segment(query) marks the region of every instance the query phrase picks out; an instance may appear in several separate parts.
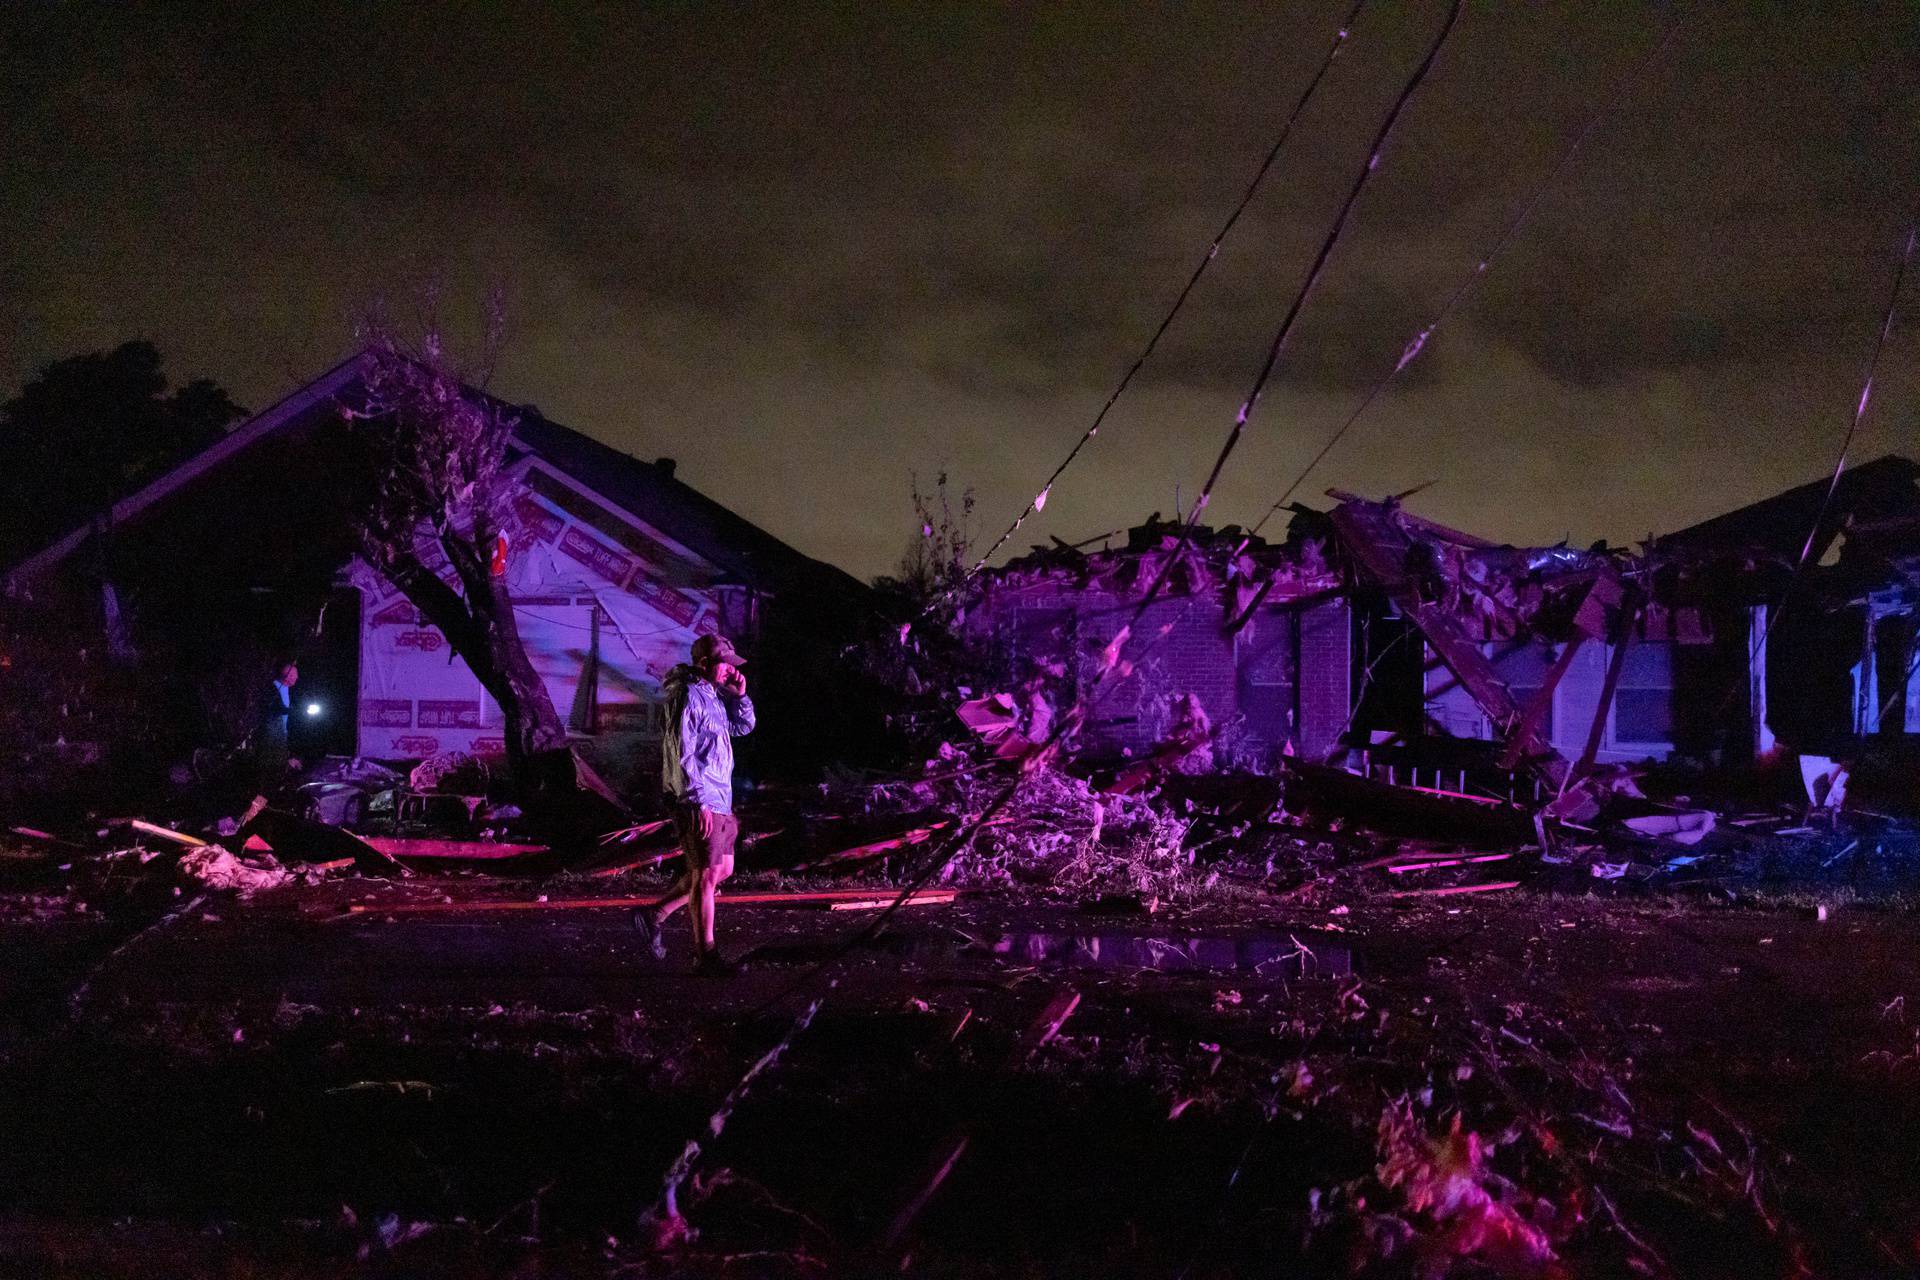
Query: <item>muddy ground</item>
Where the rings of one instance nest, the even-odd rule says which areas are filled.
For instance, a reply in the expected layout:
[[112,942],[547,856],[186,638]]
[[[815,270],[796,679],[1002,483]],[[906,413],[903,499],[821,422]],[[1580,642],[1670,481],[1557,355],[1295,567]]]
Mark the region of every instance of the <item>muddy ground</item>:
[[[1511,892],[1449,899],[1235,900],[1148,915],[1072,909],[992,895],[906,910],[880,940],[835,960],[863,913],[736,905],[723,914],[723,937],[753,965],[728,981],[689,977],[683,929],[664,964],[644,953],[621,910],[344,915],[346,906],[582,892],[470,878],[435,884],[340,881],[127,919],[13,902],[0,931],[0,1272],[38,1276],[238,1276],[1063,1275],[1894,1275],[1914,1272],[1920,1229],[1920,949],[1904,902],[1729,901]],[[820,1011],[709,1138],[709,1115],[815,995]],[[677,1201],[693,1238],[674,1240],[656,1212],[664,1173],[693,1137],[706,1146]],[[902,1215],[958,1146],[949,1174],[909,1220]],[[1035,1021],[1080,998],[1045,1044]]]

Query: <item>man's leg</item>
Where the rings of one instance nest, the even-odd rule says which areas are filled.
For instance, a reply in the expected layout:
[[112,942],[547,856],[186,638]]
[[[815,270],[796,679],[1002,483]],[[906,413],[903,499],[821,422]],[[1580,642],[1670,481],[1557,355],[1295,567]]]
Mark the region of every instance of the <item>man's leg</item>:
[[697,890],[700,869],[709,864],[708,841],[702,837],[699,826],[700,812],[696,807],[681,806],[673,816],[686,868],[669,889],[665,898],[651,908],[653,922],[657,926],[662,924],[681,908],[688,905],[691,897]]
[[695,873],[689,869],[682,873],[669,888],[664,898],[648,908],[656,925],[662,924],[680,909],[689,905],[693,893]]
[[697,956],[705,957],[717,951],[715,938],[716,904],[720,884],[732,875],[734,867],[734,852],[738,828],[737,819],[730,815],[716,815],[708,848],[706,863],[696,878],[696,895],[693,907],[693,921]]
[[697,885],[691,907],[695,950],[697,956],[707,954],[715,949],[714,930],[714,914],[717,885],[717,878],[712,868],[705,868],[698,874]]
[[664,898],[653,904],[637,908],[633,915],[633,923],[646,939],[653,954],[664,959],[666,952],[661,933],[662,925],[680,908],[688,906],[697,889],[701,869],[706,863],[706,844],[699,835],[697,811],[682,808],[673,816],[686,868],[669,888]]

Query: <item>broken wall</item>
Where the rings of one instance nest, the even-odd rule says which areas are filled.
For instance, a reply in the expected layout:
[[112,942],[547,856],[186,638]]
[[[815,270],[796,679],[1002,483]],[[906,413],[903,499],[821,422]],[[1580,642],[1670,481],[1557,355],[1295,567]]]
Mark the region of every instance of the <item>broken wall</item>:
[[[1676,709],[1676,683],[1679,679],[1678,646],[1662,642],[1630,642],[1612,705],[1608,708],[1596,759],[1605,763],[1669,758],[1677,749],[1679,718]],[[1592,641],[1577,652],[1554,689],[1541,729],[1548,742],[1563,755],[1574,759],[1583,752],[1600,703],[1613,646]],[[1427,714],[1434,727],[1452,737],[1494,740],[1499,738],[1485,713],[1438,658],[1430,653],[1427,674]],[[1568,646],[1530,640],[1483,643],[1481,649],[1520,705],[1529,705]]]
[[1092,696],[1081,741],[1096,754],[1142,753],[1163,739],[1172,723],[1174,702],[1182,693],[1197,696],[1215,728],[1218,754],[1247,764],[1267,766],[1287,748],[1308,755],[1325,754],[1349,720],[1351,688],[1351,618],[1344,599],[1258,607],[1244,625],[1230,633],[1219,599],[1212,594],[1159,599],[1148,608],[1133,631],[1140,657],[1134,670],[1094,690],[1098,655],[1130,619],[1138,602],[1129,595],[1060,580],[992,588],[970,617],[970,626],[995,647],[1008,680],[1017,683],[1039,672],[1050,678],[1056,700]]

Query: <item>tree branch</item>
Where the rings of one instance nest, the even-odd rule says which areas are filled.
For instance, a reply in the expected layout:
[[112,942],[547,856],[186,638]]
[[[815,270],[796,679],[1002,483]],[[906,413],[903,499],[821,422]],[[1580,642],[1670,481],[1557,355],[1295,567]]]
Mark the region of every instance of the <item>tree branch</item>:
[[465,601],[441,579],[429,571],[413,552],[389,547],[381,549],[378,562],[383,573],[446,637],[456,652],[464,653],[474,650],[483,643],[483,633]]

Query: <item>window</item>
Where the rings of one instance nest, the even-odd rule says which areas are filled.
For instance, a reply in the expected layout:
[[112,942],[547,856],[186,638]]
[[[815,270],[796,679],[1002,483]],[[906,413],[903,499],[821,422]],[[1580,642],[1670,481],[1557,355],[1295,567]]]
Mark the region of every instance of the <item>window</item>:
[[1672,741],[1674,731],[1672,663],[1669,646],[1659,643],[1629,644],[1624,658],[1614,703],[1614,739],[1616,743],[1666,744]]
[[[1498,675],[1507,685],[1517,711],[1523,716],[1542,689],[1556,658],[1555,647],[1540,643],[1524,643],[1501,652],[1496,650],[1493,656],[1493,664]],[[1542,739],[1552,740],[1555,733],[1555,706],[1549,705],[1538,724],[1538,732]]]
[[1293,614],[1287,610],[1263,610],[1237,635],[1238,687],[1239,708],[1249,732],[1260,740],[1276,746],[1298,738],[1297,711],[1296,649]]

